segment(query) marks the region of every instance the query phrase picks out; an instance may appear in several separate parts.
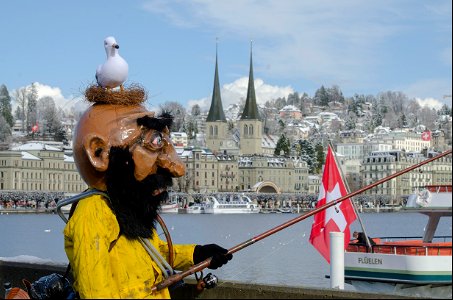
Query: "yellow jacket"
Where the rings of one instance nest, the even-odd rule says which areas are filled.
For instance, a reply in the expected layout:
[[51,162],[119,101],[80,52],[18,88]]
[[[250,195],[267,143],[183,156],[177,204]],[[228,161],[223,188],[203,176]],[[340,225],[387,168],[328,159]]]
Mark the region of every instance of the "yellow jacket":
[[[74,278],[74,288],[82,298],[171,298],[168,289],[164,289],[151,294],[151,288],[164,279],[161,271],[146,250],[138,240],[129,240],[119,233],[119,225],[114,214],[108,206],[105,198],[99,195],[94,195],[79,201],[76,210],[64,229],[65,245],[65,250],[71,266]],[[184,270],[193,265],[193,253],[195,245],[173,245],[174,257],[174,270]],[[154,230],[153,237],[150,241],[168,262],[168,248],[167,243],[161,240]]]

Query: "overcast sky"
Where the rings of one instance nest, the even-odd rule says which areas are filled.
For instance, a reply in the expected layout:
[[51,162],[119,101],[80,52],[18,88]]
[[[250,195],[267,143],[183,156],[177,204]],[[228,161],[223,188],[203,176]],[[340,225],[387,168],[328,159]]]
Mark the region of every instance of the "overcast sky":
[[321,85],[328,87],[338,85],[346,96],[357,94],[376,94],[382,91],[402,91],[412,98],[417,98],[433,103],[448,103],[451,107],[451,99],[443,96],[452,94],[452,0],[384,0],[376,1],[354,0],[331,1],[271,0],[213,0],[85,1],[40,1],[8,0],[1,3],[2,12],[0,20],[0,84],[5,84],[10,92],[33,82],[40,83],[40,97],[50,93],[60,105],[70,106],[78,100],[87,86],[94,83],[95,69],[106,60],[102,41],[108,36],[114,36],[120,46],[119,52],[129,64],[129,75],[127,84],[138,83],[146,89],[149,95],[148,106],[154,106],[169,101],[176,101],[188,108],[196,102],[207,108],[210,102],[213,84],[216,44],[218,39],[219,74],[224,107],[246,97],[251,39],[253,43],[253,58],[257,97],[259,103],[297,91],[312,96]]

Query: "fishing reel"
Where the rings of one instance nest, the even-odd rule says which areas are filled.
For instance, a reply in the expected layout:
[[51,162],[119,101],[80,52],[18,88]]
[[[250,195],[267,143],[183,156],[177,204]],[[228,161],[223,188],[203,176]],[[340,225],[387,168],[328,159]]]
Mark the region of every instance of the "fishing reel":
[[208,273],[204,278],[203,276],[203,272],[201,271],[199,277],[196,272],[195,275],[197,282],[197,290],[201,291],[205,289],[210,289],[216,287],[218,283],[218,277],[211,273]]

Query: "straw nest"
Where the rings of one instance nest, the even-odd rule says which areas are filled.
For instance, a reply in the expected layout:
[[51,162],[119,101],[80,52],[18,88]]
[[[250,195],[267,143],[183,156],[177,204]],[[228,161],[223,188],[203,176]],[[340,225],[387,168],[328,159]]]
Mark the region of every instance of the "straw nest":
[[92,85],[87,88],[85,92],[85,97],[89,102],[105,104],[133,105],[142,104],[147,98],[147,94],[145,90],[140,86],[134,83],[132,86],[125,87],[123,91],[116,89],[105,89],[97,85]]

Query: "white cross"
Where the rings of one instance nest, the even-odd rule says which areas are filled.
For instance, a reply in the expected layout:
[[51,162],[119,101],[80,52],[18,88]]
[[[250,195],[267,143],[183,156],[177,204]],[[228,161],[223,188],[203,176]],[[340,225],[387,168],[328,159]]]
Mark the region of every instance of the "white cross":
[[[347,225],[347,222],[343,213],[340,207],[340,202],[335,205],[330,207],[326,210],[325,223],[326,225],[331,218],[337,225],[341,232],[344,232]],[[337,183],[334,188],[331,192],[327,192],[326,197],[326,203],[333,201],[342,197],[341,192],[339,187],[339,183]]]

